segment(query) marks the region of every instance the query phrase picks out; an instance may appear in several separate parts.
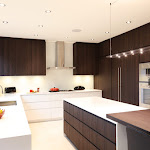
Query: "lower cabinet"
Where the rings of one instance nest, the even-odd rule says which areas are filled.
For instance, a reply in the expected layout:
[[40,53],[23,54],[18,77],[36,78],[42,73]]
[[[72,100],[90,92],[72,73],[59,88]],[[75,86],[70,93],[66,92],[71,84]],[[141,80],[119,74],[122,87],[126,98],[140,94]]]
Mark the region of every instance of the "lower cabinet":
[[[116,125],[101,118],[91,114],[77,107],[66,102],[64,102],[64,132],[67,136],[77,148],[77,149],[82,150],[93,150],[97,149],[102,150],[116,150]],[[88,146],[88,147],[85,146],[89,145]]]

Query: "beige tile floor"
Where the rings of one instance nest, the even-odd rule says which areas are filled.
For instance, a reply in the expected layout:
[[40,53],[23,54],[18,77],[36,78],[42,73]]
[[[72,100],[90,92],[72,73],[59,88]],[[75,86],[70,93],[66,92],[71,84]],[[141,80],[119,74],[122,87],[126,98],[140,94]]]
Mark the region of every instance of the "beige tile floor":
[[32,135],[32,150],[76,150],[76,149],[71,143],[65,136],[63,132],[63,122],[62,120],[60,121],[51,121],[47,122],[35,123],[30,124],[30,127]]

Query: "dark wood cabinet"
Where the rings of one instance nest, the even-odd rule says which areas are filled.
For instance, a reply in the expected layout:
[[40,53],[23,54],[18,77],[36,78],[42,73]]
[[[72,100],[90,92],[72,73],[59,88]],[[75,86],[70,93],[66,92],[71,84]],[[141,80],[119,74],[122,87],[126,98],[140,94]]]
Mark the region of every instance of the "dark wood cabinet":
[[3,40],[3,47],[4,45],[3,50],[4,50],[3,61],[3,68],[4,66],[3,74],[6,76],[12,76],[16,74],[16,39],[6,38],[2,38]]
[[4,74],[4,39],[2,38],[0,38],[0,76],[3,76]]
[[95,73],[95,61],[97,44],[89,43],[75,43],[73,46],[73,66],[77,68],[75,70],[74,68],[73,74],[76,75],[94,75]]
[[126,58],[125,57],[120,59],[116,58],[117,59],[112,59],[112,95],[112,99],[115,100],[131,104],[138,105],[139,103],[139,77],[138,79],[139,73],[139,55],[131,56],[131,55]]
[[99,68],[98,71],[97,75],[95,75],[94,80],[94,87],[95,89],[99,89],[102,90],[102,96],[105,98],[111,99],[111,59],[104,57],[101,57],[99,58],[96,59],[97,62],[95,63],[99,65],[97,67]]
[[0,40],[0,75],[3,76],[13,76],[32,75],[46,75],[46,56],[45,41],[43,40],[22,39],[17,38],[13,38],[1,37]]
[[37,41],[38,40],[32,40],[32,74],[35,75],[46,75],[46,62],[45,64],[46,60],[46,52],[45,41],[41,40]]
[[16,44],[16,75],[31,75],[32,73],[32,48],[31,46],[32,42],[31,40],[23,39],[17,39]]
[[[69,103],[65,102],[64,103],[64,132],[67,136],[75,145],[79,150],[87,149],[92,150],[96,149],[103,150],[116,150],[116,125],[112,123],[94,115],[75,106]],[[82,141],[83,139],[84,141],[84,142]],[[85,146],[89,145],[88,146],[88,147]]]

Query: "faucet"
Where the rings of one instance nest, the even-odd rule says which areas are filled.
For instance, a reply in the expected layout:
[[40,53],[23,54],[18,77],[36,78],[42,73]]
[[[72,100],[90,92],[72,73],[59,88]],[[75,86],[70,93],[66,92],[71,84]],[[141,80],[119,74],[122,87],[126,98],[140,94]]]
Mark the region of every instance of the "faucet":
[[3,95],[3,87],[0,85],[2,92]]

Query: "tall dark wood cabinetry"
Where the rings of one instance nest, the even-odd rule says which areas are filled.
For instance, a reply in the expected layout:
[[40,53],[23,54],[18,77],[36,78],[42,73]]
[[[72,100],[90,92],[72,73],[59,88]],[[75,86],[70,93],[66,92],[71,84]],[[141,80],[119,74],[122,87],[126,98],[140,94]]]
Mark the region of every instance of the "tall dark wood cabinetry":
[[33,75],[46,75],[46,56],[45,41],[43,40],[22,39],[15,38],[0,37],[0,75],[3,76],[10,76]]
[[96,55],[95,57],[96,52],[97,44],[91,43],[75,43],[73,46],[73,66],[77,68],[75,70],[74,68],[73,74],[76,75],[93,75],[97,72],[94,71],[96,70],[95,65],[96,61],[95,60]]
[[99,65],[97,65],[98,69],[99,67],[97,75],[95,75],[94,86],[95,88],[100,89],[103,91],[102,94],[103,97],[106,98],[111,99],[111,59],[109,59],[105,57],[100,57],[96,59],[97,62],[95,63]]
[[[131,55],[126,58],[125,57],[120,59],[116,58],[110,59],[105,57],[109,55],[109,39],[98,44],[99,48],[97,50],[96,56],[98,56],[98,59],[96,58],[99,67],[97,67],[98,71],[98,74],[94,77],[95,89],[99,89],[103,90],[103,97],[121,101],[123,102],[132,104],[137,105],[139,104],[139,63],[141,63],[150,62],[150,52],[145,52],[141,55],[135,55],[133,56]],[[150,46],[150,23],[125,33],[113,38],[112,39],[112,54],[115,54],[124,52],[145,47]],[[107,90],[111,88],[111,90]]]
[[139,72],[139,55],[134,55],[136,56],[128,56],[126,59],[125,57],[120,59],[112,59],[112,83],[111,87],[112,91],[112,99],[131,104],[138,105],[139,103],[138,98],[139,100],[139,80],[138,76]]

